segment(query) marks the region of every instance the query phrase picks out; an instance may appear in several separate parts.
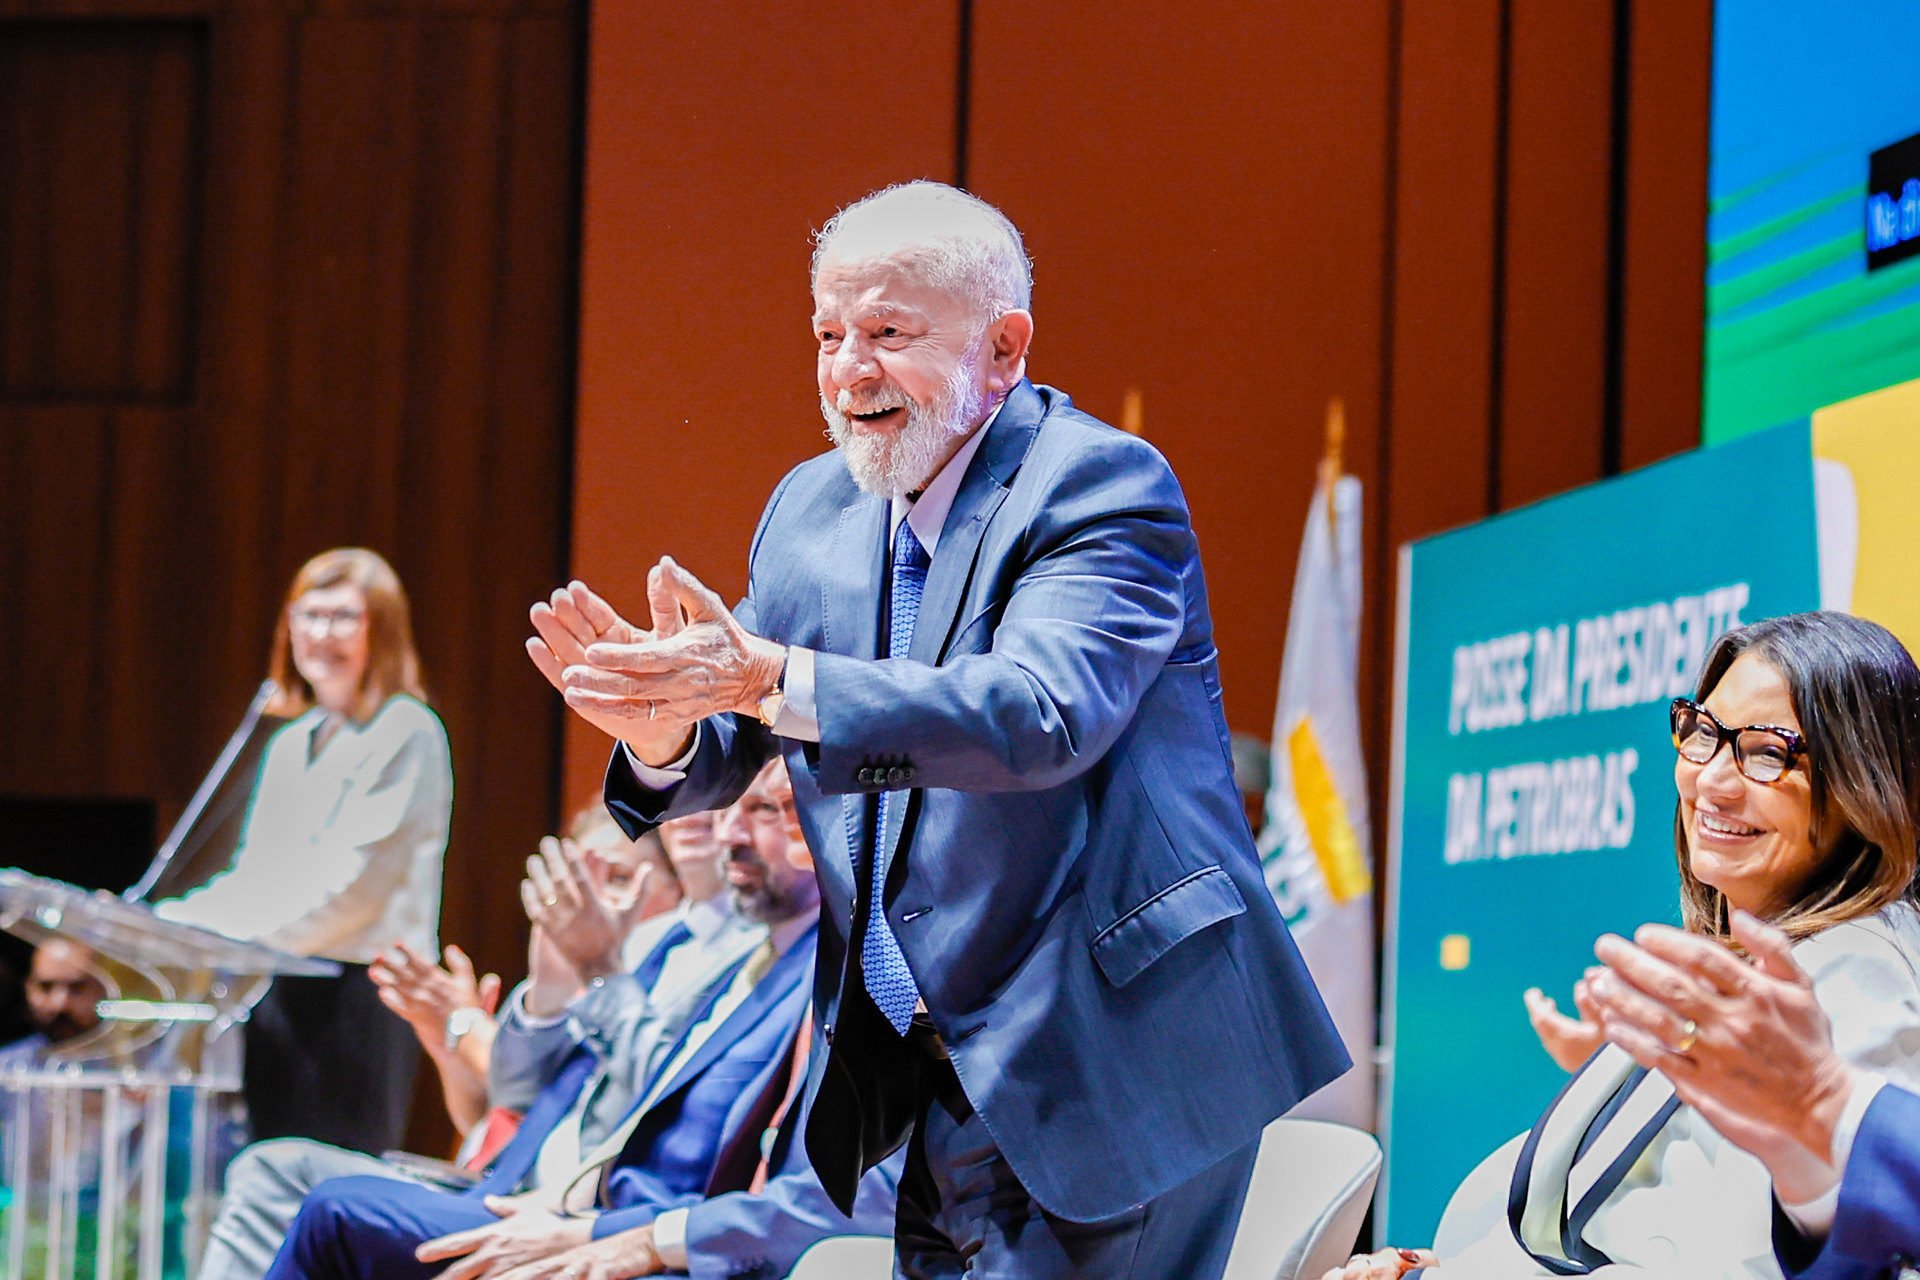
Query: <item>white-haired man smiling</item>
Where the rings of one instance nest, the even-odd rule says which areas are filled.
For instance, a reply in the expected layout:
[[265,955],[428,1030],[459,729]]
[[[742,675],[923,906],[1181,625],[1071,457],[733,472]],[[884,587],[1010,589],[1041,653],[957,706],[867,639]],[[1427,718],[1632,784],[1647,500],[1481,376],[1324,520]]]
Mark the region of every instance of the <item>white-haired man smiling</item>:
[[847,207],[819,235],[812,277],[818,388],[836,450],[798,466],[773,493],[752,545],[749,596],[735,613],[671,559],[649,572],[649,625],[633,625],[580,582],[534,607],[530,654],[576,712],[620,741],[607,777],[608,805],[631,831],[737,795],[769,753],[784,754],[824,894],[807,1146],[822,1184],[845,1208],[863,1171],[906,1144],[895,1234],[901,1275],[1217,1277],[1224,1266],[1263,1124],[1347,1068],[1347,1060],[1264,885],[1231,775],[1205,588],[1187,507],[1169,468],[1154,449],[1075,410],[1064,394],[1025,379],[1034,329],[1029,268],[1018,231],[996,208],[950,186],[911,182]]

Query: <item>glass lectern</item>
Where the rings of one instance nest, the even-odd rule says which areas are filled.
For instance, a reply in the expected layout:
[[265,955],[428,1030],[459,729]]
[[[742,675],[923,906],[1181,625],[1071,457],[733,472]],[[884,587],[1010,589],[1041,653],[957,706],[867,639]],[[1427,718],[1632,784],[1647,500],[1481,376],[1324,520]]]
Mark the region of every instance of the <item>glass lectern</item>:
[[303,958],[156,918],[147,907],[15,870],[0,870],[0,927],[37,944],[60,936],[95,952],[106,989],[98,1026],[0,1074],[0,1272],[21,1280],[165,1280],[195,1270],[215,1201],[215,1186],[236,1140],[242,1053],[237,1027],[277,975],[326,976],[340,972],[334,962]]

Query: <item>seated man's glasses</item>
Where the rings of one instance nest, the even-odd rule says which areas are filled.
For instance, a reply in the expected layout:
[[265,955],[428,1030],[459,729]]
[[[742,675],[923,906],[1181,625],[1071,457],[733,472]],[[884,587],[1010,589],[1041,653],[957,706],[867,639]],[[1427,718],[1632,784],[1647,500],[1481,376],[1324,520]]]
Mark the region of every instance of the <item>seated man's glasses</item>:
[[1782,778],[1807,750],[1806,740],[1793,730],[1778,726],[1754,725],[1737,728],[1726,727],[1694,699],[1679,696],[1671,703],[1671,727],[1674,746],[1681,758],[1698,765],[1706,765],[1724,745],[1730,745],[1737,768],[1747,779],[1767,785]]

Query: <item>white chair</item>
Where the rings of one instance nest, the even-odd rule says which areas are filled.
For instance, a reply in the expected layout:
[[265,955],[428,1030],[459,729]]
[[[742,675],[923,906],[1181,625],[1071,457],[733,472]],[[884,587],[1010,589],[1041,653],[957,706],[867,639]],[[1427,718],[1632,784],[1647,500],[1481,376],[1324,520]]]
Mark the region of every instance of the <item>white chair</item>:
[[893,1275],[893,1242],[890,1238],[863,1236],[828,1237],[806,1251],[788,1274],[789,1280],[889,1280]]
[[[1262,1137],[1249,1190],[1225,1273],[1225,1280],[1313,1280],[1349,1258],[1381,1167],[1381,1150],[1371,1134],[1345,1125],[1284,1117],[1269,1124]],[[881,1237],[832,1237],[809,1249],[790,1274],[790,1280],[885,1280],[892,1275],[892,1242]]]
[[1381,1149],[1372,1135],[1354,1127],[1327,1122],[1283,1117],[1269,1124],[1262,1136],[1250,1187],[1225,1273],[1225,1280],[1317,1280],[1326,1270],[1345,1263],[1353,1249],[1381,1167]]
[[1436,1229],[1432,1250],[1444,1261],[1503,1226],[1506,1221],[1510,1183],[1519,1148],[1528,1135],[1522,1131],[1480,1162],[1460,1184],[1450,1198]]

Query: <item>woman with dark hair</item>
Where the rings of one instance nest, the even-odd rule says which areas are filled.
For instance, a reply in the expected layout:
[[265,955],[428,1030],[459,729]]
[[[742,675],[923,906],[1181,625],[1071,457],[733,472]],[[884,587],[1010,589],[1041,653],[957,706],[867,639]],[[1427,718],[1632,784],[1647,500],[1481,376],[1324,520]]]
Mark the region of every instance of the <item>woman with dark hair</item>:
[[268,711],[290,718],[266,747],[243,834],[230,869],[182,898],[156,905],[162,917],[344,964],[339,978],[280,978],[254,1011],[246,1032],[246,1093],[254,1138],[303,1136],[374,1153],[398,1144],[404,1132],[419,1049],[408,1025],[384,1011],[365,968],[393,943],[405,942],[420,955],[437,955],[442,873],[451,813],[452,776],[446,732],[424,699],[406,595],[390,565],[372,550],[346,548],[321,553],[296,573],[276,628],[269,675],[277,690]]
[[[1920,667],[1884,627],[1844,614],[1820,611],[1765,620],[1726,634],[1708,652],[1694,697],[1676,699],[1670,708],[1678,794],[1675,831],[1683,923],[1690,931],[1728,943],[1730,907],[1770,921],[1796,939],[1795,960],[1810,974],[1842,1058],[1912,1087],[1920,1084],[1920,910],[1915,897],[1916,860],[1920,857]],[[1494,1214],[1480,1196],[1457,1195],[1441,1224],[1442,1258],[1393,1250],[1354,1259],[1324,1280],[1373,1280],[1433,1269],[1433,1277],[1503,1280],[1562,1275],[1773,1278],[1781,1275],[1772,1250],[1772,1198],[1765,1168],[1678,1100],[1667,1077],[1641,1068],[1609,1045],[1589,1056],[1523,1141],[1501,1148],[1469,1181],[1493,1192]],[[1694,1045],[1690,1028],[1669,1050],[1683,1057]]]

